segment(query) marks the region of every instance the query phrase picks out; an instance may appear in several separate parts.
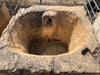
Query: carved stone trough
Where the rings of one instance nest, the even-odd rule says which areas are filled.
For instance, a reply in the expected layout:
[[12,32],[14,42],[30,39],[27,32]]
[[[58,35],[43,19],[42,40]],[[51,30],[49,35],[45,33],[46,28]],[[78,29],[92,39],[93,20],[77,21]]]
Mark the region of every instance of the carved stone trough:
[[0,70],[1,74],[8,74],[27,75],[34,74],[32,75],[37,75],[43,73],[47,75],[54,74],[69,73],[74,73],[72,72],[81,73],[100,73],[100,61],[99,63],[100,46],[98,42],[95,37],[93,28],[91,24],[86,16],[86,14],[85,10],[83,6],[75,6],[71,7],[63,6],[33,6],[26,9],[22,8],[18,12],[15,16],[13,16],[9,24],[5,30],[3,32],[0,41]]

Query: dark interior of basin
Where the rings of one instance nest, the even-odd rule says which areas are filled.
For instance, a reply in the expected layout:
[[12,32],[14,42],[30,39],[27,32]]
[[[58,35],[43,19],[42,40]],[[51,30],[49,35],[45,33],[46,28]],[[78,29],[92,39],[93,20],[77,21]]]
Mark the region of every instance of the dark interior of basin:
[[48,18],[46,23],[46,27],[52,27],[53,23],[52,25],[52,19],[50,18]]
[[[76,17],[72,17],[72,13],[70,12],[58,12],[56,16],[50,17],[48,17],[45,24],[47,25],[43,25],[42,14],[43,16],[44,11],[42,12],[31,12],[24,15],[19,18],[15,23],[14,27],[13,27],[16,32],[17,36],[16,36],[19,41],[20,42],[16,42],[24,47],[25,51],[26,52],[30,54],[41,55],[56,55],[65,53],[69,52],[69,46],[72,33],[72,32],[74,28],[76,24],[77,26],[77,19]],[[44,31],[47,33],[46,35],[44,32]],[[49,30],[50,32],[48,32]],[[50,33],[50,35],[48,34]],[[45,31],[46,30],[48,31]]]

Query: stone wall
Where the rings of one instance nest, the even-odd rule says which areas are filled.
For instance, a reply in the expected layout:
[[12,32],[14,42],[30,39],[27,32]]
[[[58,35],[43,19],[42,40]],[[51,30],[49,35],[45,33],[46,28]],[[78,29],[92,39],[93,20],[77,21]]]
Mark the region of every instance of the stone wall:
[[99,14],[93,25],[94,27],[95,33],[97,38],[100,44],[100,12]]
[[[78,4],[85,4],[87,0],[42,0],[42,4],[75,4],[73,3]],[[25,0],[28,2],[40,3],[40,0]],[[77,2],[74,2],[75,1]]]
[[4,29],[5,29],[9,22],[11,18],[10,14],[7,7],[6,7],[4,3],[0,6],[0,38]]
[[84,4],[86,0],[41,0],[44,2],[42,3],[60,3],[65,4],[72,3],[73,5],[74,1],[76,1],[77,4]]

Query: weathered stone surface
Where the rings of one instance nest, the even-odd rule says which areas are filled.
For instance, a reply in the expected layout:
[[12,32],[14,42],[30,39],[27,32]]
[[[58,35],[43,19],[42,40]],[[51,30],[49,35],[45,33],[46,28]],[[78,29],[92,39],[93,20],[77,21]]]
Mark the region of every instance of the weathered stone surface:
[[53,5],[71,5],[76,4],[76,5],[80,4],[84,4],[88,1],[86,0],[21,0],[22,7],[23,6],[27,6],[40,4]]
[[99,12],[98,16],[93,25],[94,29],[97,39],[99,42],[100,44],[100,14]]
[[[100,73],[100,46],[94,34],[92,25],[91,24],[86,16],[86,13],[83,6],[70,7],[64,6],[33,6],[26,9],[20,9],[16,15],[12,17],[11,21],[7,27],[4,31],[2,36],[0,39],[0,68],[1,74],[5,74],[6,75],[6,73],[14,75],[28,75],[30,74],[37,75],[40,73],[44,73],[43,75],[51,75],[55,74],[64,75],[68,75],[66,74],[61,74],[64,73],[84,73],[82,72],[89,73]],[[65,47],[65,51],[62,53],[63,50],[59,51],[58,46],[62,49],[63,45]],[[60,43],[61,44],[57,43],[52,46],[51,46],[53,41],[60,42]],[[41,42],[41,38],[43,38],[43,42]],[[42,48],[46,45],[46,49]],[[48,43],[52,43],[49,46]],[[39,49],[37,50],[35,52],[35,49]],[[55,53],[58,52],[57,54],[52,54]],[[53,15],[50,14],[52,13]],[[85,74],[80,74],[83,75]]]

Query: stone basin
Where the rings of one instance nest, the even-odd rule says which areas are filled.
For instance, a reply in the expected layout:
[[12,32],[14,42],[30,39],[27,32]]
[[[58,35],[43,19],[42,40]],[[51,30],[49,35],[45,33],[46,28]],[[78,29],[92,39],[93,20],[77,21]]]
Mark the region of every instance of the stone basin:
[[100,64],[98,59],[99,57],[100,46],[98,42],[95,37],[93,28],[91,24],[86,16],[86,14],[85,10],[83,6],[72,6],[74,7],[66,6],[31,6],[30,8],[24,9],[25,8],[20,9],[16,15],[12,17],[11,21],[7,27],[3,32],[0,41],[0,70],[6,72],[6,71],[10,73],[20,75],[24,74],[28,75],[30,74],[37,75],[41,73],[46,73],[46,75],[48,75],[52,73],[54,74],[69,73],[75,72],[80,73],[86,72],[87,73],[91,73],[96,72],[96,73],[100,72],[100,68],[99,66]]

